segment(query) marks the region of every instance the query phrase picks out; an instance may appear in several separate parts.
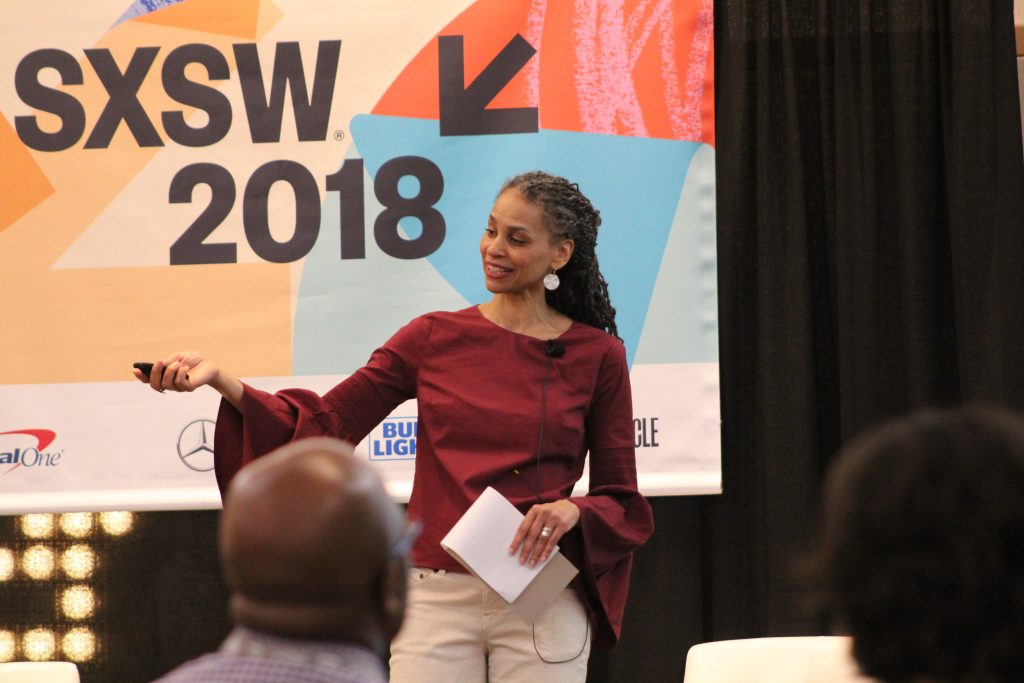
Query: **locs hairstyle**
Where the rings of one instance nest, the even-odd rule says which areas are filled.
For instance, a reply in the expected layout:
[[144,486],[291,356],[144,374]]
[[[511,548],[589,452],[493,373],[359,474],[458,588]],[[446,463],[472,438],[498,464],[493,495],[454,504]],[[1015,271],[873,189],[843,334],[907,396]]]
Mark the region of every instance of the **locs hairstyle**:
[[545,215],[545,225],[553,239],[569,238],[575,242],[571,259],[557,272],[562,283],[557,290],[546,291],[547,303],[560,312],[575,320],[603,330],[618,338],[614,309],[611,304],[607,284],[600,270],[596,253],[598,227],[601,223],[600,213],[580,190],[578,186],[565,178],[538,171],[530,171],[513,177],[503,185],[499,194],[511,189],[519,191],[525,199],[542,207]]

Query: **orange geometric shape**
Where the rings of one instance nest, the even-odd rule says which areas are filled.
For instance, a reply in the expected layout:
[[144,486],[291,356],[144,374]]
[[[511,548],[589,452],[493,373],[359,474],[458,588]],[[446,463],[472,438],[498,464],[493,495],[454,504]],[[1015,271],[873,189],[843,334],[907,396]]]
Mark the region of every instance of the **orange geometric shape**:
[[262,3],[268,5],[279,12],[268,0],[264,3],[259,0],[185,0],[184,2],[164,7],[133,19],[133,21],[219,34],[255,40],[258,36],[259,21]]
[[[449,23],[438,35],[464,35],[464,85],[468,86],[506,44],[518,33],[523,33],[531,0],[503,0],[499,3],[474,3]],[[383,95],[372,111],[376,114],[432,119],[439,119],[437,40],[435,36],[416,56]],[[528,106],[526,102],[524,74],[521,70],[491,103],[488,108],[507,108]]]
[[[698,141],[715,145],[712,0],[624,0],[620,3],[575,3],[558,0],[476,0],[437,34],[464,36],[464,79],[467,87],[516,33],[522,35],[538,52],[493,100],[487,108],[538,107],[541,129]],[[374,114],[430,119],[439,119],[437,36],[426,44],[389,87],[372,110]]]
[[54,188],[31,155],[27,147],[22,144],[15,131],[4,116],[0,116],[0,159],[4,159],[0,166],[0,185],[4,190],[4,199],[0,204],[0,231],[2,231],[44,200],[54,192]]
[[262,39],[279,20],[284,16],[284,12],[269,0],[262,0],[258,13],[258,23],[256,33],[256,40]]

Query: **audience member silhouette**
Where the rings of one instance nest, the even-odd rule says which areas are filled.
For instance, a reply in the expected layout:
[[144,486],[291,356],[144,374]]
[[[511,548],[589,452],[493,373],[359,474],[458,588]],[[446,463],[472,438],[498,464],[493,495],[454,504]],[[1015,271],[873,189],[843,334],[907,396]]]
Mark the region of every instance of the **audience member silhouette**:
[[227,492],[220,528],[220,549],[223,572],[231,592],[230,611],[235,626],[219,650],[186,663],[158,680],[162,683],[201,681],[228,681],[308,683],[381,683],[387,680],[385,661],[390,642],[400,628],[405,607],[407,556],[413,537],[399,508],[392,502],[369,465],[353,456],[351,446],[331,438],[311,438],[291,443],[247,466],[234,478]]
[[854,657],[865,674],[888,682],[967,683],[1024,681],[1024,424],[1018,415],[996,407],[974,407],[921,412],[878,428],[851,443],[832,466],[826,484],[821,556],[826,604],[838,627],[852,636]]

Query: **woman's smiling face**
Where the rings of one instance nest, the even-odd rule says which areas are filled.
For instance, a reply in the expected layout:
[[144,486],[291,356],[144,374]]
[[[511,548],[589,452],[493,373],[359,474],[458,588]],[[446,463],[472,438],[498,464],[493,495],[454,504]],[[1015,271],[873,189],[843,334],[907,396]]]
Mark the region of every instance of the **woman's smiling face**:
[[499,195],[488,218],[488,223],[480,244],[486,287],[492,293],[543,292],[543,279],[546,274],[565,265],[572,253],[573,241],[565,238],[554,240],[544,224],[545,215],[542,206],[526,200],[517,189],[509,189]]

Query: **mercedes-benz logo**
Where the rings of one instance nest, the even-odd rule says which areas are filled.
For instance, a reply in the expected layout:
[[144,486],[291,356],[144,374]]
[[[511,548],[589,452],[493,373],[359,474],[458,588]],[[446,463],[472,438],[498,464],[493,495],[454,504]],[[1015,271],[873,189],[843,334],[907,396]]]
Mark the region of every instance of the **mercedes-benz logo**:
[[215,425],[214,421],[207,419],[196,419],[186,425],[179,434],[177,445],[177,453],[184,465],[195,471],[203,472],[212,470],[214,466],[213,428]]

